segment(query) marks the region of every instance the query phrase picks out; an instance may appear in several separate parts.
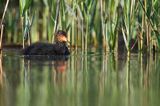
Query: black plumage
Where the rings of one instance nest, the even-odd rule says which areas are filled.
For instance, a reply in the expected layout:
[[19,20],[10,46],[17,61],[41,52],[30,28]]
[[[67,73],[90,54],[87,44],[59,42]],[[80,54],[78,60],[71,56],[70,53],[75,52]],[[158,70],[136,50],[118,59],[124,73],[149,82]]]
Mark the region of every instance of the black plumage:
[[31,45],[24,49],[23,52],[24,55],[68,55],[70,54],[69,50],[67,46],[67,36],[66,32],[65,32],[61,30],[57,31],[57,32],[55,36],[55,43],[51,44],[52,43],[46,43],[38,42]]
[[25,49],[24,50],[23,54],[26,55],[69,55],[70,53],[68,49],[68,48],[65,43],[57,42],[53,44],[49,43],[46,43],[39,42],[35,43],[31,45]]

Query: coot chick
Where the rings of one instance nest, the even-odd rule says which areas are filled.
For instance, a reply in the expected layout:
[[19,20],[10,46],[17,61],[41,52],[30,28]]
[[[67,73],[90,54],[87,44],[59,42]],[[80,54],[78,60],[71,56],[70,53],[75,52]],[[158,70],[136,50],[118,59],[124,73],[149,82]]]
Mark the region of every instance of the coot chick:
[[23,54],[26,55],[68,55],[70,54],[69,50],[67,46],[67,33],[61,30],[58,30],[55,35],[55,42],[53,44],[49,43],[45,43],[39,42],[33,44],[24,49]]

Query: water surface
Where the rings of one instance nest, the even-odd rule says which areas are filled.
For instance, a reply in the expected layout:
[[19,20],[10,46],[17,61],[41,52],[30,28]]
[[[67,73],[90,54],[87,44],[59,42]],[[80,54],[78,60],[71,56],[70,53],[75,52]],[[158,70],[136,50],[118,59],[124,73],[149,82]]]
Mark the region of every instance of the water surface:
[[159,97],[160,99],[160,57],[158,56],[154,57],[145,55],[132,54],[130,58],[127,58],[127,56],[117,56],[116,54],[108,53],[102,53],[98,52],[85,54],[82,53],[70,55],[68,59],[59,59],[53,61],[35,60],[28,60],[23,57],[16,52],[4,51],[0,59],[0,105],[3,106],[68,106],[155,106],[160,104]]

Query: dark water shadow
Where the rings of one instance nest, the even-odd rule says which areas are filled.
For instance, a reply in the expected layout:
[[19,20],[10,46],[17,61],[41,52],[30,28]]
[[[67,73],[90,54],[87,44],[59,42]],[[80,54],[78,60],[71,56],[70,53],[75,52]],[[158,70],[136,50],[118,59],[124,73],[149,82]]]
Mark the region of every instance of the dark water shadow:
[[25,58],[23,59],[32,61],[36,62],[40,61],[38,62],[52,61],[67,61],[69,58],[69,56],[63,56],[65,55],[60,56],[58,55],[56,56],[52,55],[54,56],[46,55],[27,55],[23,57]]

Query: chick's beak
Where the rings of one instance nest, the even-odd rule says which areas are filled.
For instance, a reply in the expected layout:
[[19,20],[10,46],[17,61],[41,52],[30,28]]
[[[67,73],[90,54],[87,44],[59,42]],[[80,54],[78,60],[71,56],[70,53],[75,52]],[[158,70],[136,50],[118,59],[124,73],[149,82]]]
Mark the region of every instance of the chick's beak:
[[66,39],[68,38],[63,36],[62,39],[62,41],[67,42],[68,40]]
[[59,35],[57,38],[58,41],[63,42],[67,42],[67,37],[63,36],[64,35]]
[[64,37],[63,35],[62,40],[64,42],[65,42],[70,45],[70,41],[68,41],[67,37]]

